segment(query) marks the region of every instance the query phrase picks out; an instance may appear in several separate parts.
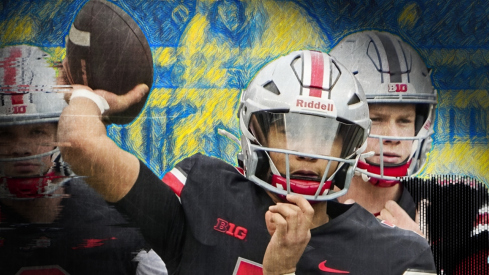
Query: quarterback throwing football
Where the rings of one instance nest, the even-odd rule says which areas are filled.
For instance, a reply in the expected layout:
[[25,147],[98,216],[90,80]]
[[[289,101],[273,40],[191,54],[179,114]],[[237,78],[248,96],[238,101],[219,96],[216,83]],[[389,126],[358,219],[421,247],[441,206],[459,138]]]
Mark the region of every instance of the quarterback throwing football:
[[364,149],[370,126],[370,122],[366,98],[358,82],[350,72],[327,54],[314,51],[297,51],[274,60],[261,69],[242,94],[238,113],[241,131],[241,168],[236,168],[217,159],[198,154],[183,160],[161,180],[133,155],[121,149],[107,136],[101,117],[131,105],[141,99],[148,89],[145,85],[139,85],[125,95],[120,96],[82,86],[75,86],[70,104],[64,111],[60,120],[59,139],[68,145],[60,149],[77,174],[88,176],[86,181],[121,211],[126,213],[140,226],[145,237],[165,262],[170,274],[402,274],[408,269],[434,270],[434,262],[427,241],[411,231],[401,229],[379,220],[357,204],[345,205],[330,200],[346,193],[358,160]]

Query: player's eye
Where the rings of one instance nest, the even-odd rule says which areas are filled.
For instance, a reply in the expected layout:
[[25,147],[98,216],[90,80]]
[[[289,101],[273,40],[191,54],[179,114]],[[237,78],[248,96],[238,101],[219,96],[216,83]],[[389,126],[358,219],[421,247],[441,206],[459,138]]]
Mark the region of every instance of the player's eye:
[[382,118],[380,117],[372,117],[370,118],[373,124],[374,122],[377,123],[382,122]]
[[48,134],[45,130],[39,129],[33,129],[31,132],[31,136],[37,137],[42,136],[47,136]]
[[414,120],[410,118],[403,118],[399,119],[399,122],[403,124],[409,124],[414,123]]

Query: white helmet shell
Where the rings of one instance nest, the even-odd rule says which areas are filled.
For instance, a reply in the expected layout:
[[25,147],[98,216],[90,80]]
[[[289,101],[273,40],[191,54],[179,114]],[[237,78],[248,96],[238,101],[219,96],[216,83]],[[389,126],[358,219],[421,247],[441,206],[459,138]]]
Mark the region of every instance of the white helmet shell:
[[0,126],[17,125],[22,124],[48,122],[54,122],[58,121],[62,110],[67,105],[63,98],[63,94],[55,92],[56,82],[56,72],[54,68],[50,66],[47,60],[48,55],[37,47],[22,45],[5,47],[0,49],[0,78],[1,82],[0,97]]
[[[397,183],[400,177],[414,175],[421,170],[426,161],[427,155],[431,147],[436,103],[437,103],[437,94],[432,84],[431,73],[418,53],[409,45],[397,36],[387,32],[371,31],[364,31],[345,36],[329,53],[336,58],[350,71],[354,74],[362,86],[369,104],[381,103],[416,104],[417,108],[416,126],[416,136],[410,139],[414,141],[411,154],[406,166],[407,171],[401,172],[398,168],[394,176],[385,171],[383,162],[376,168],[372,167],[372,171],[359,170],[372,178],[385,180],[387,186]],[[370,135],[370,138],[389,139],[396,139],[396,137]],[[364,164],[361,159],[359,167]],[[398,140],[406,140],[397,136]]]
[[[5,47],[0,49],[0,127],[8,127],[28,124],[47,123],[54,123],[58,121],[62,111],[67,104],[62,95],[55,90],[61,86],[56,85],[56,71],[49,63],[47,59],[49,56],[39,48],[26,45],[18,45]],[[12,156],[3,156],[0,160],[0,198],[29,199],[50,196],[57,189],[68,180],[72,173],[62,160],[57,147],[53,150],[41,154],[16,157]],[[51,158],[52,165],[45,174],[28,177],[14,177],[5,174],[4,169],[6,163],[13,163],[21,161],[31,161],[35,159],[40,159],[47,156]]]
[[[273,185],[262,177],[257,176],[257,171],[265,167],[277,176],[278,172],[269,156],[266,161],[270,161],[270,165],[259,159],[260,151],[273,152],[337,161],[341,163],[333,175],[334,177],[342,166],[345,170],[342,179],[333,180],[333,184],[340,187],[341,191],[331,193],[327,190],[320,190],[326,180],[324,176],[321,182],[321,186],[311,194],[300,194],[310,201],[322,201],[332,199],[342,195],[347,191],[357,159],[363,149],[370,127],[367,102],[364,94],[358,82],[348,70],[327,54],[315,51],[296,51],[271,62],[259,71],[242,95],[238,114],[240,121],[242,151],[240,155],[246,176],[260,186],[268,190],[281,195],[285,195],[289,193],[298,193],[291,188],[289,170],[284,176],[287,180],[287,188],[281,188]],[[317,119],[323,119],[321,124],[315,123],[316,127],[325,129],[322,133],[336,137],[340,133],[345,137],[343,141],[342,156],[338,158],[313,152],[301,152],[297,150],[282,150],[275,148],[265,148],[256,135],[250,128],[252,117],[263,112],[273,113],[296,118],[305,117]]]

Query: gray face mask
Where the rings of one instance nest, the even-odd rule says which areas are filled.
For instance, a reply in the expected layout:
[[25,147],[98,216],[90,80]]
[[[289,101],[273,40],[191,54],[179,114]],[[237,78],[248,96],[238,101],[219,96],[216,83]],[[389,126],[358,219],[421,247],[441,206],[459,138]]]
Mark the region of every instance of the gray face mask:
[[[43,123],[57,123],[62,112],[67,105],[65,101],[63,91],[68,87],[57,85],[56,72],[48,60],[49,56],[39,48],[26,45],[19,45],[0,48],[0,62],[5,64],[0,70],[0,127],[11,127]],[[32,178],[34,183],[41,182],[40,188],[32,188],[33,197],[38,197],[49,196],[68,179],[60,178],[71,174],[62,161],[59,155],[59,151],[54,144],[49,151],[41,154],[14,156],[6,155],[0,158],[0,175],[3,179],[0,183],[0,198],[20,198],[10,191],[20,189],[6,182],[15,178],[5,172],[5,165],[17,162],[26,162],[39,163],[39,175],[31,175],[27,177],[18,177],[17,182],[25,183],[28,178]],[[40,160],[47,157],[52,160],[50,165]],[[48,174],[53,175],[50,179],[46,180]],[[27,195],[28,199],[32,196]]]
[[411,154],[404,162],[397,165],[399,167],[407,163],[402,173],[391,171],[392,165],[386,165],[382,162],[374,164],[362,159],[359,165],[363,167],[359,171],[367,181],[374,177],[376,182],[380,180],[398,182],[403,176],[414,176],[422,170],[427,160],[427,155],[431,148],[433,130],[437,99],[437,93],[433,86],[431,78],[431,70],[427,68],[419,53],[399,37],[388,32],[370,31],[363,31],[349,35],[343,39],[329,52],[351,72],[355,74],[364,91],[369,104],[383,103],[388,104],[414,104],[418,107],[424,107],[416,109],[416,128],[415,136],[409,137],[378,135],[370,135],[369,140],[379,141],[384,140],[410,140],[412,144]]

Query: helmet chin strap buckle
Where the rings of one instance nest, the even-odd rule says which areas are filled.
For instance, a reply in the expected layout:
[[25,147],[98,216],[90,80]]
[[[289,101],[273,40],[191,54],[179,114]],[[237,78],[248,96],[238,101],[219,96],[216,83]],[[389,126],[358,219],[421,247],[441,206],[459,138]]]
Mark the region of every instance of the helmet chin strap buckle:
[[363,173],[360,173],[363,181],[366,182],[370,182],[370,177]]
[[371,152],[368,152],[361,154],[361,158],[365,159],[371,157],[375,155],[375,152],[373,151],[369,151]]

